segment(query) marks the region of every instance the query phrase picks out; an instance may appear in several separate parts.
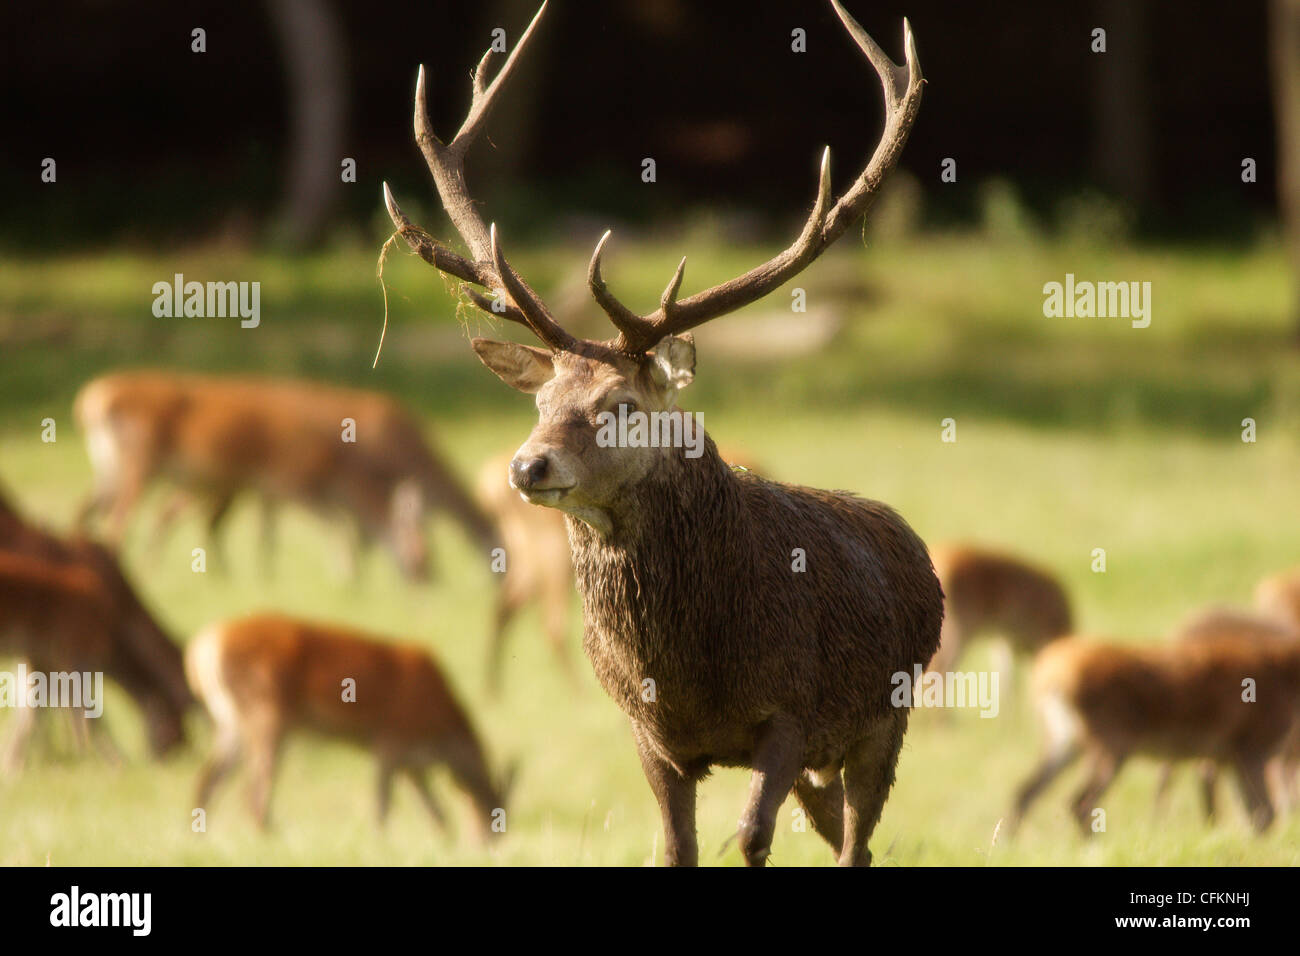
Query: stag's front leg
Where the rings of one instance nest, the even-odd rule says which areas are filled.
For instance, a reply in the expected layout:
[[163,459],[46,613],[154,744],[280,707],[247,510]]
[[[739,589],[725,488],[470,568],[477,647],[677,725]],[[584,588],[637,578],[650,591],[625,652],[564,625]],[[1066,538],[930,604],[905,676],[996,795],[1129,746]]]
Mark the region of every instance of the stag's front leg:
[[684,776],[671,764],[663,759],[648,740],[643,729],[634,722],[633,730],[638,752],[645,774],[661,810],[665,835],[665,863],[669,866],[698,866],[698,848],[695,824],[696,794],[696,777]]
[[767,722],[759,729],[753,755],[753,769],[749,798],[740,823],[739,842],[746,866],[762,866],[770,854],[778,810],[801,774],[803,759],[803,734],[794,722],[777,717]]

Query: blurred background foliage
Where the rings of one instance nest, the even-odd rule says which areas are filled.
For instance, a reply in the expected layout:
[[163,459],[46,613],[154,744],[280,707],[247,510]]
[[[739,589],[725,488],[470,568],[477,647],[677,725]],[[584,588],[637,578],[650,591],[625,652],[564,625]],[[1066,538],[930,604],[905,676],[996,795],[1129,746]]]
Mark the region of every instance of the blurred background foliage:
[[[429,66],[434,127],[449,136],[468,102],[468,76],[499,26],[512,43],[535,10],[533,0],[399,2],[378,6],[353,0],[263,0],[256,2],[58,0],[4,12],[6,52],[0,66],[9,120],[0,169],[0,237],[9,255],[123,242],[153,248],[211,240],[281,239],[323,244],[336,234],[370,235],[381,179],[388,178],[401,196],[430,196],[429,183],[409,130],[416,64]],[[930,86],[902,165],[922,182],[921,224],[971,226],[987,212],[986,180],[1014,181],[1021,204],[1044,227],[1078,227],[1077,196],[1118,206],[1113,227],[1151,236],[1249,239],[1268,221],[1276,190],[1266,5],[1256,0],[1230,5],[1170,0],[1100,0],[1070,3],[892,1],[857,5],[855,15],[893,56],[901,58],[901,16],[911,19]],[[701,206],[731,212],[736,227],[781,232],[809,200],[821,144],[832,145],[838,185],[873,147],[882,115],[876,79],[824,3],[552,0],[546,23],[470,169],[475,191],[516,238],[561,237],[619,224],[681,223],[685,212]],[[59,187],[38,189],[39,161],[48,155],[59,161]],[[342,187],[338,173],[342,157],[357,159],[358,182]],[[1258,184],[1241,184],[1241,160],[1249,155],[1261,166]],[[643,157],[657,159],[658,183],[643,187],[638,174]],[[958,183],[939,185],[940,161],[957,159]],[[1092,53],[1091,30],[1107,29],[1107,52]],[[206,30],[206,53],[190,51],[194,27]],[[806,30],[807,52],[792,52],[794,29]],[[1274,23],[1288,0],[1275,0]]]

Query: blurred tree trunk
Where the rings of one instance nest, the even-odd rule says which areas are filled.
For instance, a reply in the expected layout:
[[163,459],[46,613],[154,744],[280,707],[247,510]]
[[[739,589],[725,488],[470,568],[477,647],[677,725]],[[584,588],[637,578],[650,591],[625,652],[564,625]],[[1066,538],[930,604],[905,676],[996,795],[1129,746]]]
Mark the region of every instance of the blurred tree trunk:
[[1147,17],[1146,4],[1140,0],[1101,0],[1097,26],[1106,29],[1107,51],[1094,54],[1093,115],[1096,134],[1093,141],[1092,165],[1099,181],[1138,208],[1150,200],[1152,192],[1148,81],[1145,70],[1148,46],[1146,41]]
[[1293,305],[1296,336],[1300,340],[1300,0],[1270,0],[1270,54],[1276,124],[1278,179],[1277,187],[1279,210],[1292,267]]
[[292,246],[312,245],[322,238],[339,196],[344,129],[347,109],[347,85],[343,38],[337,16],[328,0],[266,0],[282,51],[288,85],[291,128],[284,194],[280,213],[283,236]]

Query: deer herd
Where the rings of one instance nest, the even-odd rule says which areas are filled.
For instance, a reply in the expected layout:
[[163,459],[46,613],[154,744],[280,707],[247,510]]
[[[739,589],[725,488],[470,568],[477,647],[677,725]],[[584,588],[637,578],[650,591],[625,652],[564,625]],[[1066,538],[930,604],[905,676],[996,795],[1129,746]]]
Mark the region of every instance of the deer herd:
[[[626,715],[637,754],[662,817],[666,863],[697,864],[696,788],[714,766],[750,768],[753,777],[736,835],[744,862],[761,866],[770,855],[779,809],[791,793],[841,865],[869,864],[869,842],[892,786],[910,710],[890,702],[894,674],[952,671],[970,641],[988,632],[1003,636],[1012,658],[1032,658],[1030,688],[1047,742],[1042,762],[1015,794],[1011,823],[1079,756],[1089,765],[1070,811],[1087,832],[1104,791],[1131,755],[1166,760],[1162,793],[1177,762],[1196,762],[1210,813],[1218,768],[1234,774],[1251,824],[1262,830],[1295,798],[1300,754],[1300,570],[1261,581],[1254,611],[1208,609],[1158,644],[1113,643],[1078,634],[1066,592],[1051,573],[991,549],[926,546],[898,513],[877,501],[770,480],[740,452],[721,453],[709,437],[698,456],[678,447],[609,447],[595,440],[601,413],[685,415],[677,400],[697,372],[691,329],[756,301],[793,278],[865,215],[901,153],[919,109],[924,82],[910,27],[904,26],[905,63],[897,66],[836,1],[831,5],[884,87],[885,129],[876,150],[842,195],[833,195],[828,151],[823,153],[812,209],[793,244],[769,261],[717,286],[683,297],[684,259],[650,314],[638,314],[618,300],[604,279],[605,233],[588,263],[588,287],[616,332],[608,341],[575,338],[506,260],[501,238],[469,194],[463,164],[545,11],[544,4],[493,78],[491,50],[474,73],[469,115],[446,143],[431,130],[423,66],[415,88],[415,136],[464,255],[408,220],[385,183],[384,200],[398,234],[479,308],[526,328],[542,346],[473,338],[472,351],[505,384],[534,397],[538,422],[514,453],[489,460],[471,494],[410,411],[387,396],[308,382],[144,371],[111,373],[85,384],[74,403],[94,477],[72,536],[53,535],[0,496],[0,651],[40,670],[104,673],[139,705],[152,751],[159,757],[186,741],[186,715],[197,702],[211,720],[212,751],[199,776],[196,806],[207,807],[219,782],[244,764],[256,821],[267,824],[278,756],[286,734],[304,730],[357,742],[376,757],[381,820],[395,777],[407,778],[439,825],[448,819],[429,784],[428,770],[442,765],[473,806],[477,831],[489,833],[504,812],[511,774],[497,769],[447,678],[426,651],[341,627],[269,612],[210,623],[183,650],[129,582],[116,556],[140,499],[154,483],[171,489],[150,538],[156,548],[185,508],[202,511],[214,560],[221,564],[220,529],[236,498],[247,495],[261,505],[263,560],[272,574],[275,514],[286,503],[349,523],[357,550],[378,542],[412,581],[430,576],[426,518],[439,511],[458,524],[483,559],[506,554],[488,643],[488,691],[502,693],[505,634],[522,608],[533,603],[560,668],[577,679],[567,648],[574,591],[581,598],[584,650],[603,689]],[[18,710],[4,758],[10,770],[22,764],[38,711]],[[73,718],[78,739],[107,736]]]

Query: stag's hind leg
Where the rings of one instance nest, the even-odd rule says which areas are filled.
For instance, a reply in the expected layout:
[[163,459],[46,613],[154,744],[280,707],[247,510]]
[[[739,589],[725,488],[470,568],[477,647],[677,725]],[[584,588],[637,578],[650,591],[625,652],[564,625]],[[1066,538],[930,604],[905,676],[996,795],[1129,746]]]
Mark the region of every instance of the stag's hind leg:
[[840,866],[869,866],[872,859],[868,844],[895,778],[896,765],[906,727],[908,711],[902,708],[876,721],[865,735],[858,740],[845,755],[843,785],[845,790],[843,843],[839,859]]
[[836,769],[817,772],[806,771],[796,779],[794,791],[798,801],[810,818],[814,829],[831,847],[838,858],[843,846],[845,793],[841,773]]

